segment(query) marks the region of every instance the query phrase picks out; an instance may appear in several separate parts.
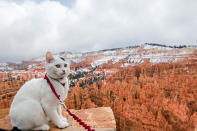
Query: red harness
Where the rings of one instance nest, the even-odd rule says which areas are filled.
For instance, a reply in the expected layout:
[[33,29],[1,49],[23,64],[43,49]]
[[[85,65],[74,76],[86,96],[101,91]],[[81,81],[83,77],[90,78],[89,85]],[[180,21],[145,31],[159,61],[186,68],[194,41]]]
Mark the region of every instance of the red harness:
[[[89,131],[95,131],[95,129],[91,129],[91,127],[86,124],[79,118],[74,114],[67,108],[66,110],[70,116],[71,116],[81,125],[86,129]],[[54,87],[47,76],[47,74],[45,74],[44,80],[45,78],[50,87],[53,93],[57,98],[61,103],[60,97],[61,96],[56,93],[58,92],[56,92]],[[64,86],[66,85],[64,84],[60,83]]]

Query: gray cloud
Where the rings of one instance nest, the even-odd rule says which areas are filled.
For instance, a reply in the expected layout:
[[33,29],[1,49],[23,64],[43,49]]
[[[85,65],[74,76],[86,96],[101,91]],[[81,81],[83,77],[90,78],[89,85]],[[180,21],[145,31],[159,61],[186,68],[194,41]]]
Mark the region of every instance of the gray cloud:
[[186,1],[184,0],[139,0],[137,1],[129,0],[77,0],[70,7],[66,6],[57,0],[53,1],[28,0],[19,3],[13,0],[5,1],[7,0],[2,0],[0,3],[0,52],[0,61],[11,61],[28,59],[42,55],[48,50],[55,52],[65,51],[86,51],[125,46],[147,42],[152,42],[166,44],[196,44],[197,40],[196,36],[197,32],[197,8],[196,9],[197,1],[195,0]]

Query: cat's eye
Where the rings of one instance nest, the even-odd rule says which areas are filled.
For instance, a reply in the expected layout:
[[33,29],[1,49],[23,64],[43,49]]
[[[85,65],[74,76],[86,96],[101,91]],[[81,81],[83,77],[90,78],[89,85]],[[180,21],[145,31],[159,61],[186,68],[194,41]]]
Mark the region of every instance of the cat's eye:
[[67,67],[67,64],[64,64],[64,67]]
[[56,68],[60,68],[60,65],[58,64],[54,66],[56,66]]

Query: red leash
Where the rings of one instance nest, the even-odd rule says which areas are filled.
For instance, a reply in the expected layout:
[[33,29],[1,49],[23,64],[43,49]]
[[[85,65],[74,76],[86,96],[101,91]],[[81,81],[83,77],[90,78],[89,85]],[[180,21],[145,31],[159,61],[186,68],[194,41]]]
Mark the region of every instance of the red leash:
[[46,79],[48,84],[49,84],[52,91],[57,98],[60,102],[62,104],[63,104],[64,107],[70,116],[71,116],[81,125],[86,129],[89,131],[95,131],[95,129],[91,129],[91,127],[86,124],[79,118],[74,114],[65,106],[64,101],[63,103],[60,99],[60,97],[55,90],[55,89],[47,76],[47,75],[46,73],[44,79]]

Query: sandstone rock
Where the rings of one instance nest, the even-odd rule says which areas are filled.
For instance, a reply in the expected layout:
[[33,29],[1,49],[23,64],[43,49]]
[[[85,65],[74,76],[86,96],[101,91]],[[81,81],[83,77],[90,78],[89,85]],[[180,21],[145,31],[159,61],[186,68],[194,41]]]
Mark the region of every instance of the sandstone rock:
[[[114,116],[111,108],[107,107],[99,107],[101,108],[96,108],[77,110],[71,110],[72,113],[74,113],[81,119],[86,123],[91,126],[91,127],[97,131],[115,131],[116,129],[116,124]],[[85,129],[78,124],[70,115],[69,117],[67,113],[63,108],[63,114],[67,119],[68,117],[68,121],[70,125],[70,126],[64,129],[59,129],[55,127],[55,125],[50,123],[51,127],[50,131],[85,131]],[[11,130],[11,125],[9,116],[3,117],[5,118],[0,119],[0,129],[4,129]]]

